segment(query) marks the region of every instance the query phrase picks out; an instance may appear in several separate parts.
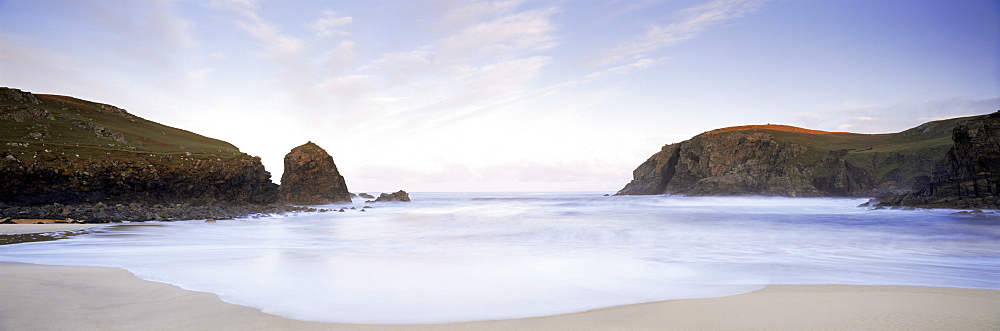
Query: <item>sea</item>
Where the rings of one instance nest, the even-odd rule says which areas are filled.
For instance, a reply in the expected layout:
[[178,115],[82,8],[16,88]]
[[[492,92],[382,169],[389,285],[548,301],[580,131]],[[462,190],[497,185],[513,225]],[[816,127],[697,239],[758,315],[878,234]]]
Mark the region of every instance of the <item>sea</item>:
[[827,284],[894,285],[1000,289],[1000,213],[962,214],[955,210],[875,210],[857,206],[867,199],[742,197],[604,196],[600,193],[411,193],[412,202],[348,203],[314,207],[346,211],[295,213],[232,220],[129,223],[97,228],[62,240],[0,245],[0,261],[55,265],[96,266],[126,269],[142,279],[173,284],[188,290],[214,293],[226,302],[258,308],[265,312],[299,320],[348,323],[432,323],[519,318],[577,312],[606,307],[663,300],[727,296],[754,291],[770,284]]

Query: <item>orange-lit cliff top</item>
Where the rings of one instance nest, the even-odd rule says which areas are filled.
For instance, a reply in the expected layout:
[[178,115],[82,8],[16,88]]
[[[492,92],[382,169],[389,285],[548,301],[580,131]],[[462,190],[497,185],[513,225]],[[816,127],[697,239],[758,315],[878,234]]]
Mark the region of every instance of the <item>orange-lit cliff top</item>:
[[793,126],[773,124],[767,124],[765,125],[750,125],[736,126],[717,129],[705,132],[708,134],[736,131],[747,130],[769,130],[804,133],[817,134],[849,134],[849,132],[833,132],[807,129]]

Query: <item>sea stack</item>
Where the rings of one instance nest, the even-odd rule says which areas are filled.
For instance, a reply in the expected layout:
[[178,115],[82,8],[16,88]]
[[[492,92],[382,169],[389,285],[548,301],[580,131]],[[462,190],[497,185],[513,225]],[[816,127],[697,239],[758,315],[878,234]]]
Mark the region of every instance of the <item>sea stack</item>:
[[340,174],[331,156],[323,149],[310,141],[291,150],[284,158],[284,172],[281,179],[280,193],[286,202],[294,204],[312,205],[351,201],[350,196],[344,178]]

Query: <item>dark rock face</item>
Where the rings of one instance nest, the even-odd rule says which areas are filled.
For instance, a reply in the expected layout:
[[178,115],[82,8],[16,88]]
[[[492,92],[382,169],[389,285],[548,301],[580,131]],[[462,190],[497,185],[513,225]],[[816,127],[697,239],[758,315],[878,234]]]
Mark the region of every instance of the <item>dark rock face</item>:
[[778,125],[761,125],[720,129],[698,135],[689,140],[665,146],[633,171],[633,179],[616,195],[645,195],[668,194],[706,195],[827,196],[878,196],[883,194],[908,192],[914,187],[927,181],[935,164],[945,156],[950,145],[946,138],[958,119],[928,123],[897,134],[873,135],[817,131]]
[[394,201],[409,202],[411,201],[409,197],[407,192],[401,190],[390,194],[382,193],[380,195],[374,202],[381,202]]
[[331,156],[324,150],[312,142],[308,142],[291,150],[284,158],[284,172],[281,179],[280,192],[285,201],[290,203],[310,205],[349,201],[351,200],[344,178],[340,174]]
[[0,218],[27,219],[71,219],[84,223],[102,223],[128,221],[165,221],[203,219],[227,219],[268,214],[282,214],[290,212],[313,211],[309,208],[295,206],[248,204],[190,204],[186,203],[178,204],[157,204],[143,203],[115,204],[95,203],[53,204],[29,206],[9,206],[0,204]]
[[244,156],[226,160],[199,160],[170,156],[137,156],[128,163],[117,160],[72,158],[49,152],[42,152],[31,162],[22,162],[12,155],[0,155],[0,202],[16,205],[32,205],[56,203],[66,204],[107,202],[112,203],[147,202],[160,203],[191,203],[268,204],[278,201],[278,187],[270,181],[270,173],[265,170],[258,157]]
[[893,205],[927,207],[977,208],[1000,209],[1000,110],[991,114],[970,119],[956,126],[953,131],[952,138],[954,145],[947,153],[947,157],[938,164],[930,180],[916,189],[913,193],[900,197],[886,197]]
[[666,146],[633,172],[635,179],[619,191],[618,195],[680,193],[691,195],[736,195],[753,194],[799,196],[819,196],[821,192],[799,165],[786,162],[805,152],[804,146],[774,141],[773,135],[762,132],[740,131],[698,136],[690,140]]

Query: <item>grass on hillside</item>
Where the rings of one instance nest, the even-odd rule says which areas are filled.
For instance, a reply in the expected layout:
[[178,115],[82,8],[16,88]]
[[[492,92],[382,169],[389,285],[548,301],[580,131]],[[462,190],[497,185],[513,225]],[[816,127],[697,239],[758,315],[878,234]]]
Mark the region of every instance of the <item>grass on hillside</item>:
[[184,158],[227,159],[243,155],[236,147],[228,143],[140,118],[115,107],[64,96],[46,95],[35,95],[44,102],[40,104],[24,104],[0,100],[0,106],[13,106],[21,108],[40,108],[51,114],[54,119],[42,117],[32,117],[22,122],[11,120],[0,120],[0,152],[7,152],[24,161],[36,158],[38,153],[52,153],[71,158],[112,158],[127,161],[134,160],[137,155],[164,156],[179,156]]
[[[792,130],[782,126],[772,129],[767,126],[751,126],[735,127],[728,130],[724,129],[709,132],[721,132],[742,131],[765,132],[771,134],[776,141],[792,143],[806,147],[807,151],[796,158],[799,163],[805,165],[819,164],[823,159],[834,158],[845,160],[856,166],[864,168],[874,179],[879,180],[893,171],[902,172],[906,178],[930,172],[931,162],[926,162],[918,166],[909,161],[907,166],[896,161],[917,159],[936,160],[943,156],[953,144],[951,137],[953,128],[960,122],[972,117],[963,117],[930,122],[898,133],[884,134],[865,134],[834,132],[816,132],[806,129]],[[821,167],[814,169],[819,172],[831,171],[820,176],[832,175],[839,167],[832,166],[828,169]]]

